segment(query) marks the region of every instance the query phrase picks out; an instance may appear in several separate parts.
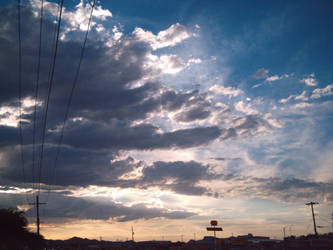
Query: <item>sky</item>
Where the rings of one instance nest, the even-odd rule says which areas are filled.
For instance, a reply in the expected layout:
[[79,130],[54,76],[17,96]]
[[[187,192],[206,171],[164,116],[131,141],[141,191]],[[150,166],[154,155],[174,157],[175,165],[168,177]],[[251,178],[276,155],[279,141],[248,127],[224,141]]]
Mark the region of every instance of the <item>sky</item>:
[[[19,133],[20,115],[18,93],[18,50],[17,7],[15,1],[1,1],[0,10],[0,207],[23,209],[29,218],[31,229],[35,230],[34,207],[29,205],[39,192],[41,207],[41,232],[47,239],[66,239],[74,236],[110,240],[130,240],[133,225],[136,240],[188,240],[212,234],[205,230],[211,220],[216,219],[225,231],[217,233],[220,238],[250,233],[282,239],[284,226],[287,236],[313,233],[311,210],[305,203],[313,201],[320,203],[314,207],[319,233],[331,232],[331,215],[333,211],[333,46],[332,17],[333,5],[331,1],[175,1],[147,0],[97,1],[94,11],[79,77],[74,93],[57,164],[55,159],[66,107],[79,59],[91,8],[87,1],[64,1],[53,85],[49,103],[42,168],[37,164],[40,158],[40,141],[57,16],[59,6],[57,1],[45,1],[42,35],[41,65],[38,98],[35,103],[39,33],[40,0],[24,0],[21,7],[22,67],[22,92],[21,111],[23,165],[21,159]],[[33,143],[34,113],[36,117],[35,147]],[[36,182],[41,172],[40,185]]]

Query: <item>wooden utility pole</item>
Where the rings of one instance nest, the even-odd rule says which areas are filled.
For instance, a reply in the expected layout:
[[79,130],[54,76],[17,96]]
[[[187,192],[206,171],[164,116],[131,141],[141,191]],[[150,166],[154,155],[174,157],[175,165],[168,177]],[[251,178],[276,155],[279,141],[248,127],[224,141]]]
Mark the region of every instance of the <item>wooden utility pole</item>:
[[134,243],[134,233],[133,226],[131,227],[132,231],[132,240]]
[[283,231],[284,239],[286,238],[285,229],[285,227],[283,227]]
[[36,201],[33,203],[29,203],[29,205],[33,205],[36,206],[36,216],[37,232],[38,237],[40,234],[40,225],[39,210],[39,205],[43,205],[47,203],[40,203],[39,201],[39,197],[40,196],[36,195]]
[[310,202],[305,204],[305,205],[311,206],[313,220],[314,228],[315,235],[319,234],[317,232],[317,228],[315,220],[315,216],[313,206],[314,205],[320,204],[317,202]]

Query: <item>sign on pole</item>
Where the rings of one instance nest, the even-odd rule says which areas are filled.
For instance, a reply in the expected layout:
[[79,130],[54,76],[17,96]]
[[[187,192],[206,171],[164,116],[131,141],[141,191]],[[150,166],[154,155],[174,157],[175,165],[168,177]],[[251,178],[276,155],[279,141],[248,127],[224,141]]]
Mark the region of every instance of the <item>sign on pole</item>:
[[207,227],[207,231],[223,231],[222,227]]

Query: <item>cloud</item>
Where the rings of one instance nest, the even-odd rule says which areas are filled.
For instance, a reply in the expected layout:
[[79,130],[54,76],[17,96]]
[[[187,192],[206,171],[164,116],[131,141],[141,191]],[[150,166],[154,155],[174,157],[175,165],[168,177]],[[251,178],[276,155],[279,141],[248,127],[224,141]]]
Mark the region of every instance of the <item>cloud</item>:
[[290,101],[291,100],[298,100],[307,101],[309,99],[306,95],[306,91],[304,90],[301,94],[297,95],[291,95],[287,98],[281,99],[278,101],[281,103],[286,103]]
[[247,103],[242,102],[244,101],[240,101],[235,104],[235,108],[236,110],[246,114],[249,115],[261,114],[257,110],[251,107],[251,104]]
[[310,107],[313,107],[314,105],[315,104],[305,102],[302,102],[292,105],[293,108],[298,109],[302,109]]
[[190,37],[190,33],[187,31],[185,27],[178,23],[171,25],[168,29],[161,31],[156,35],[149,31],[146,31],[141,28],[137,27],[133,32],[133,33],[138,40],[148,43],[152,48],[154,50],[166,47],[172,47],[176,45],[186,39]]
[[[58,186],[72,188],[93,185],[111,187],[128,188],[132,187],[142,189],[153,187],[187,195],[204,195],[218,197],[221,193],[202,183],[227,177],[211,172],[211,166],[195,161],[156,161],[150,164],[127,157],[123,159],[118,158],[120,152],[131,150],[149,151],[158,149],[171,150],[205,147],[214,141],[243,138],[271,131],[277,123],[271,116],[262,116],[250,103],[240,102],[235,103],[235,109],[243,114],[236,113],[227,104],[213,100],[210,94],[237,97],[243,94],[243,89],[213,85],[208,92],[201,93],[197,90],[170,89],[159,77],[163,74],[176,74],[191,64],[202,62],[196,57],[185,61],[175,53],[153,55],[154,50],[175,46],[191,36],[184,26],[177,23],[155,35],[151,32],[138,28],[131,34],[121,35],[111,43],[103,35],[106,31],[115,35],[120,32],[114,25],[111,33],[101,22],[102,14],[94,26],[98,31],[90,33],[79,81],[70,110],[70,119],[67,124],[59,163],[55,171],[55,183],[52,179],[52,174],[57,142],[59,137],[59,126],[62,121],[72,80],[80,53],[81,40],[71,38],[77,36],[71,32],[67,33],[66,38],[60,42],[55,81],[50,104],[42,179],[43,188],[53,184]],[[10,9],[0,14],[0,36],[5,38],[1,40],[0,61],[1,59],[0,75],[3,80],[0,86],[1,94],[0,98],[2,119],[14,120],[17,127],[17,92],[15,56],[17,52],[15,31],[16,9]],[[17,138],[17,128],[8,126],[10,121],[6,121],[0,126],[1,176],[5,181],[19,186],[22,181]],[[24,14],[26,22],[22,25],[26,32],[24,52],[24,83],[23,95],[25,100],[33,100],[33,90],[30,83],[34,82],[35,76],[33,68],[38,34],[38,19],[26,8]],[[170,218],[185,218],[190,214],[184,211],[149,210],[147,205],[127,207],[112,203],[109,207],[100,207],[102,212],[99,218],[103,219],[113,216],[124,221],[137,218],[151,218],[160,216]],[[27,160],[27,180],[32,181],[31,164],[32,105],[24,105],[24,152]],[[43,105],[43,98],[47,90],[48,67],[51,49],[44,47],[42,55],[42,67],[38,114],[40,120]],[[81,32],[79,21],[89,7],[81,2],[70,19],[66,19],[75,32]],[[78,218],[90,218],[85,214],[98,212],[99,204],[95,209],[86,201],[71,201],[74,207],[68,210],[68,216],[72,215],[75,207],[88,207],[78,214]],[[45,20],[49,28],[44,35],[47,42],[52,41],[52,31],[54,27],[52,20]],[[257,72],[258,79],[267,78],[268,70],[262,69]],[[164,113],[171,114],[161,126],[156,122]],[[129,210],[113,214],[109,210]],[[105,20],[112,16],[104,13]]]
[[238,157],[235,158],[225,157],[224,157],[216,157],[214,158],[210,158],[217,161],[237,161],[242,159]]
[[260,68],[260,70],[259,68],[253,76],[255,79],[260,79],[267,78],[267,77],[269,70],[268,70],[264,68]]
[[159,161],[152,164],[152,165],[143,169],[142,176],[139,183],[140,186],[148,186],[155,185],[163,189],[169,189],[174,191],[178,193],[189,195],[199,195],[210,194],[211,192],[208,188],[199,185],[200,181],[217,179],[222,176],[212,172],[209,165],[204,165],[201,163],[193,161],[185,162],[181,161],[173,162],[165,162]]
[[266,78],[265,81],[266,81],[270,82],[280,80],[286,78],[290,77],[289,76],[288,74],[283,74],[285,75],[277,76],[279,75],[274,75]]
[[[117,187],[126,188],[133,187],[143,189],[141,188],[157,187],[161,189],[171,190],[177,193],[191,195],[209,195],[212,191],[208,188],[200,185],[201,180],[215,179],[221,176],[214,173],[209,165],[205,165],[199,162],[192,161],[186,162],[181,161],[173,162],[166,162],[158,161],[149,165],[144,162],[135,160],[131,156],[120,160],[115,153],[109,153],[105,151],[98,152],[76,149],[78,148],[62,148],[62,153],[54,176],[54,159],[56,148],[52,148],[46,147],[41,182],[54,188],[52,185],[67,187],[84,187],[92,185],[110,187]],[[19,148],[8,147],[6,150],[2,148],[2,154],[1,175],[3,184],[20,185],[24,181],[22,175],[19,154]],[[27,187],[31,188],[32,175],[31,171],[26,171],[25,181],[28,182]],[[26,170],[32,169],[30,163],[25,166]],[[35,169],[35,176],[37,176],[37,169]],[[27,150],[25,155],[29,155]]]
[[194,107],[193,107],[190,109],[177,114],[175,118],[176,118],[177,121],[184,122],[190,122],[198,120],[203,120],[207,118],[210,114],[211,112],[206,108],[199,105],[200,106]]
[[301,200],[306,201],[310,199],[322,199],[328,195],[324,193],[326,192],[331,194],[333,191],[333,183],[329,183],[317,182],[295,178],[287,179],[274,178],[269,180],[257,180],[264,183],[260,188],[262,190],[269,196],[272,192],[276,197],[286,201]]
[[314,89],[310,98],[313,99],[317,99],[322,97],[327,96],[333,95],[333,90],[332,92],[333,87],[333,84],[329,84],[331,85],[328,85],[324,88],[318,88]]
[[234,96],[234,97],[239,95],[243,93],[243,91],[239,89],[237,89],[230,87],[226,87],[219,85],[212,85],[214,86],[210,87],[209,91],[215,94],[227,95]]
[[154,74],[160,75],[158,74],[175,74],[181,71],[186,68],[188,64],[185,63],[181,58],[176,55],[163,55],[159,57],[157,56],[151,55],[150,57],[150,61],[148,62],[146,67],[158,71]]
[[[163,217],[169,219],[184,219],[197,214],[191,212],[176,210],[170,210],[162,208],[150,207],[143,203],[130,206],[121,205],[111,200],[104,202],[99,201],[90,197],[83,198],[63,195],[59,194],[52,194],[52,201],[49,202],[47,208],[47,216],[46,220],[52,218],[67,219],[79,219],[102,220],[111,220],[122,222],[144,219],[146,220],[154,218],[159,218]],[[24,211],[28,217],[35,217],[35,212],[33,207]],[[0,193],[0,197],[4,200],[13,198],[13,196],[7,193],[6,194]],[[3,203],[1,207],[9,207],[10,203]],[[15,197],[23,198],[18,195]],[[18,204],[20,204],[19,199],[17,200]]]
[[316,86],[318,83],[316,79],[315,78],[315,74],[313,73],[311,74],[307,77],[302,79],[300,82],[302,82],[306,84],[308,86]]
[[[157,127],[150,124],[142,124],[134,126],[131,126],[122,121],[117,120],[113,120],[108,124],[100,123],[89,121],[77,121],[70,124],[67,129],[67,133],[64,143],[73,147],[98,150],[109,149],[146,149],[177,148],[183,148],[194,147],[207,144],[220,136],[220,131],[218,127],[200,127],[176,130],[171,132],[161,133]],[[84,136],[80,136],[85,130],[90,132]]]
[[269,71],[263,68],[258,70],[257,70],[256,74],[253,77],[256,79],[265,79],[264,82],[253,85],[252,88],[256,88],[261,86],[265,84],[266,83],[270,83],[275,81],[280,80],[287,78],[289,78],[289,76],[288,74],[284,74],[280,76],[278,75],[268,76],[268,73]]
[[[69,10],[65,7],[63,7],[62,19],[63,23],[62,24],[62,28],[61,39],[64,40],[70,32],[79,31],[85,31],[88,27],[88,17],[90,16],[91,8],[91,4],[83,0],[79,0],[81,1],[76,5],[75,5],[73,10]],[[100,30],[105,28],[102,24],[97,25],[97,21],[106,21],[107,19],[112,17],[112,13],[109,10],[101,8],[103,7],[97,3],[94,9],[93,14],[93,18],[91,24],[91,28],[95,27]],[[45,1],[43,6],[44,8],[44,15],[50,15],[56,18],[58,14],[58,4],[46,1]],[[30,4],[32,11],[36,17],[39,15],[40,9],[40,1],[34,0],[30,0]]]

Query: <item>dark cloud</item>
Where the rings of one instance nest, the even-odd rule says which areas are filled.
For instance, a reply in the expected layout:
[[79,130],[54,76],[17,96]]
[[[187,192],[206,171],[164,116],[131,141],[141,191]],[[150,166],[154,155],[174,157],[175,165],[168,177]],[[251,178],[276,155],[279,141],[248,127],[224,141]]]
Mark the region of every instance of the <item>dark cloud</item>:
[[[182,148],[194,147],[207,144],[220,136],[220,129],[217,127],[202,127],[187,129],[177,130],[173,132],[169,132],[163,133],[159,132],[159,128],[149,124],[141,124],[136,126],[132,126],[120,120],[112,120],[109,124],[86,121],[82,121],[72,122],[68,127],[65,139],[65,143],[74,147],[99,150],[97,149],[148,149],[171,148],[175,147]],[[84,137],[80,135],[85,134]]]
[[220,139],[223,140],[238,138],[238,137],[242,138],[255,135],[261,132],[260,128],[264,128],[265,131],[269,131],[272,130],[272,126],[264,119],[259,115],[248,115],[244,117],[238,117],[232,120],[231,123],[232,126],[226,129],[221,129],[221,134]]
[[234,158],[226,157],[217,157],[213,158],[209,158],[217,161],[238,161],[243,159],[241,158],[237,158],[239,157]]
[[169,111],[173,111],[178,110],[185,104],[190,102],[190,98],[198,94],[198,91],[196,90],[192,91],[188,93],[180,93],[173,90],[168,90],[163,93],[160,98],[161,106],[162,104],[163,108]]
[[333,182],[319,182],[308,180],[301,179],[297,178],[284,179],[276,178],[271,178],[269,179],[256,179],[260,184],[261,182],[260,188],[267,196],[271,195],[285,201],[290,201],[301,200],[305,201],[315,199],[332,201],[333,187]]
[[202,120],[207,118],[211,113],[208,109],[207,111],[206,105],[204,106],[199,106],[193,107],[190,109],[186,111],[184,111],[176,115],[176,119],[177,121],[186,122],[191,122],[197,120]]
[[207,188],[199,185],[199,182],[205,180],[210,180],[222,178],[222,175],[218,175],[212,172],[209,165],[204,165],[198,162],[193,161],[185,162],[181,161],[173,162],[165,162],[160,161],[152,163],[152,165],[143,169],[142,176],[139,182],[140,187],[153,186],[155,185],[161,188],[168,189],[175,191],[176,193],[180,193],[190,195],[203,195],[208,193],[211,191]]
[[1,147],[18,144],[17,143],[19,142],[18,132],[17,128],[6,126],[1,126],[0,124],[0,147]]
[[281,191],[296,188],[296,189],[311,188],[315,188],[322,187],[323,183],[317,182],[306,181],[301,179],[293,178],[292,179],[282,180],[276,179],[272,179],[272,180],[271,184],[267,185],[269,189],[270,189],[273,191]]
[[[116,156],[105,151],[94,152],[72,148],[64,148],[60,158],[57,167],[54,172],[54,158],[55,148],[46,148],[41,180],[43,184],[51,185],[51,190],[58,192],[59,186],[68,187],[82,187],[92,185],[114,187],[131,188],[129,187],[144,189],[151,187],[157,187],[163,189],[170,190],[178,193],[190,195],[212,195],[212,191],[208,188],[199,183],[203,181],[226,178],[223,175],[214,173],[209,165],[205,165],[201,163],[193,161],[187,162],[180,161],[174,162],[165,162],[159,161],[152,164],[148,165],[140,161],[136,161],[130,157],[120,160],[116,160]],[[20,164],[18,149],[8,148],[5,154],[6,158],[2,162],[0,174],[7,184],[18,185],[23,182],[22,170]],[[142,168],[142,176],[136,178],[127,180],[120,177],[139,169]],[[25,181],[32,182],[32,173],[26,170],[26,176]],[[37,177],[37,167],[35,170],[35,181]],[[26,169],[32,169],[30,165],[26,165]],[[42,186],[42,189],[48,190],[47,186]],[[25,186],[32,187],[31,182]]]
[[230,180],[241,181],[238,183],[244,183],[247,185],[238,185],[231,188],[232,191],[240,195],[246,195],[252,197],[263,197],[285,201],[289,202],[294,201],[292,202],[299,201],[304,202],[308,200],[314,200],[332,201],[333,186],[333,182],[320,182],[303,179],[295,178],[284,179],[275,177],[269,178],[260,178],[248,177],[242,176],[244,177],[240,178],[235,175]]
[[[104,202],[98,201],[95,199],[87,198],[71,197],[59,194],[53,194],[51,199],[45,209],[45,219],[50,218],[88,219],[97,220],[107,220],[111,219],[122,222],[141,219],[149,219],[162,217],[170,219],[182,219],[190,217],[197,214],[191,212],[175,210],[171,210],[160,208],[154,208],[148,207],[143,203],[130,206],[121,205],[112,201]],[[24,198],[22,194],[0,194],[0,199],[7,202],[0,205],[1,208],[13,207],[12,204],[20,204],[24,205],[23,198]],[[30,217],[35,217],[35,212],[33,207],[26,211],[26,215]],[[11,202],[14,198],[15,202]]]

